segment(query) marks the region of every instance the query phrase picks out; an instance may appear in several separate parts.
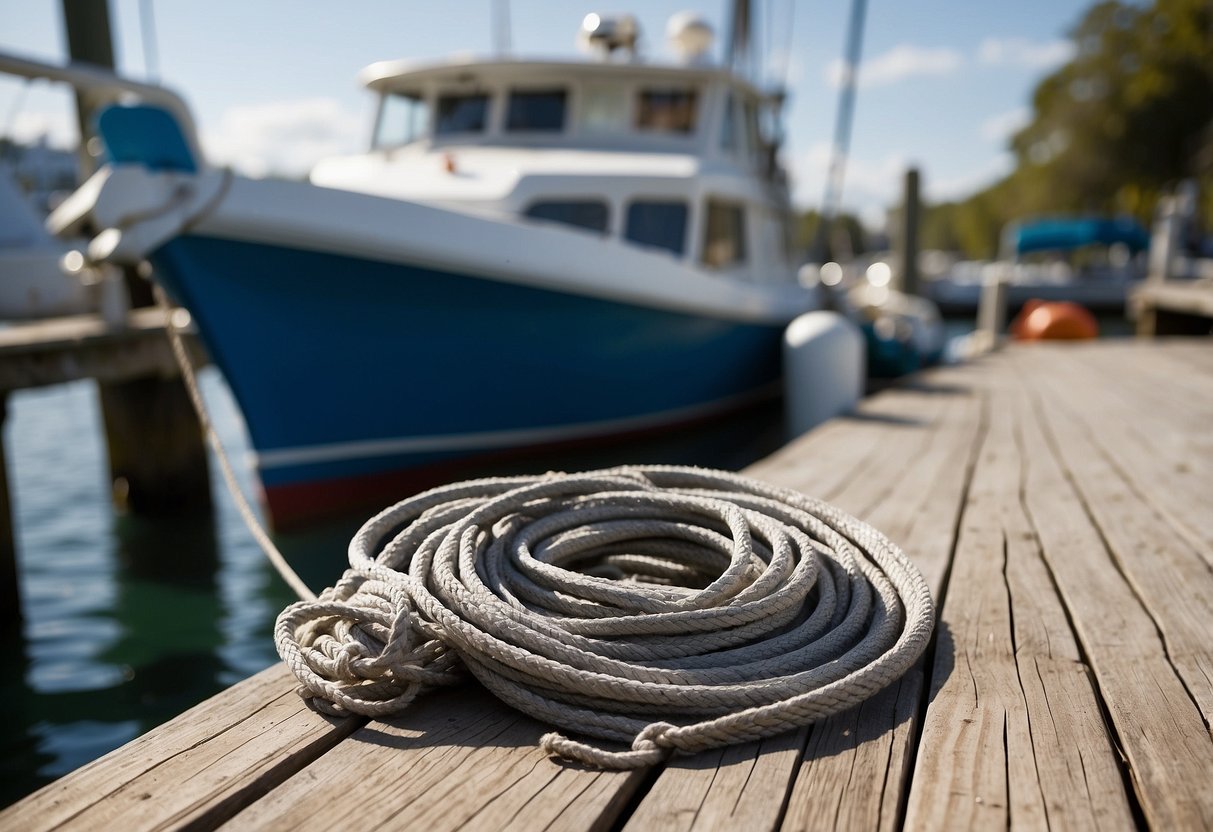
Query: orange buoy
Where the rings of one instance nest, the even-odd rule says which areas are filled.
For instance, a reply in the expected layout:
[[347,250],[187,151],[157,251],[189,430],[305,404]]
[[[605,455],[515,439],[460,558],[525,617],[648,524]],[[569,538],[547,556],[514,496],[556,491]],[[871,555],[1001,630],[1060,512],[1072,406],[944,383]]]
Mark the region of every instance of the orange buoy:
[[1098,325],[1095,318],[1087,309],[1073,302],[1047,302],[1034,299],[1028,301],[1009,327],[1013,338],[1026,341],[1047,340],[1084,340],[1098,337]]

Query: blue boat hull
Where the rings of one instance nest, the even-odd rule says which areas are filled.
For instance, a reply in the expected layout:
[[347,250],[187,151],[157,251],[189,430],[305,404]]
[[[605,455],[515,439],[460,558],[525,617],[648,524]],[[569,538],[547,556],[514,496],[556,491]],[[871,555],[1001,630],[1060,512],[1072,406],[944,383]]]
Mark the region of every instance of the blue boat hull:
[[559,447],[670,428],[740,407],[778,390],[781,328],[661,310],[421,267],[211,237],[183,236],[164,244],[151,258],[160,281],[191,312],[214,361],[224,373],[246,418],[272,519],[279,529],[347,504],[391,500],[449,478],[477,473],[477,462],[533,448]]

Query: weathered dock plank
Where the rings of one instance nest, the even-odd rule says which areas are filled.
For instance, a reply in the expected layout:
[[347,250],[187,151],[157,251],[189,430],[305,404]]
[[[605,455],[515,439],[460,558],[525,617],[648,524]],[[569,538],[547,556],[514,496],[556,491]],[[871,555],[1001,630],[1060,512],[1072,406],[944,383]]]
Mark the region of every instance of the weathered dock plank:
[[597,829],[609,826],[644,776],[643,772],[601,772],[550,760],[536,743],[551,728],[507,707],[473,684],[424,696],[399,718],[372,723],[354,732],[347,741],[303,769],[264,799],[233,818],[225,829],[300,828],[340,828],[356,805],[359,824],[378,829],[418,828],[432,830],[520,828],[531,829]]
[[[1123,481],[1090,446],[1090,429],[1065,417],[1057,396],[1047,403],[1026,379],[1023,393],[1031,398],[1036,418],[1023,421],[1024,445],[1040,450],[1029,458],[1024,491],[1025,505],[1098,686],[1101,698],[1127,759],[1136,796],[1148,821],[1161,829],[1213,827],[1213,794],[1207,789],[1208,773],[1213,770],[1213,746],[1207,725],[1170,656],[1159,627],[1122,569],[1121,555],[1128,555],[1144,572],[1155,572],[1169,584],[1169,564],[1150,554],[1140,558],[1131,552],[1114,553],[1112,539],[1119,538],[1121,548],[1129,542],[1118,529],[1121,519],[1145,515],[1141,501],[1123,490]],[[1206,662],[1210,654],[1207,640],[1195,652]],[[1085,452],[1095,457],[1089,463],[1078,456]],[[1031,354],[1032,363],[1048,356]]]
[[[178,371],[166,337],[164,312],[157,308],[132,310],[121,325],[114,325],[95,315],[70,316],[0,329],[0,390],[16,390],[91,378],[103,382],[118,382],[153,376],[167,378],[178,376]],[[192,336],[189,341],[195,364],[203,363],[205,355]]]
[[[1205,429],[1213,419],[1213,398],[1183,401],[1177,394],[1177,378],[1185,373],[1183,365],[1174,365],[1169,373],[1159,373],[1161,363],[1145,367],[1122,360],[1124,351],[1085,351],[1075,356],[1083,363],[1053,369],[1036,384],[1047,399],[1064,404],[1087,426],[1087,435],[1126,482],[1148,503],[1213,566],[1213,466],[1199,463],[1213,458],[1213,436]],[[1031,355],[1023,356],[1027,373],[1041,370]],[[1099,385],[1096,380],[1114,373],[1119,382],[1114,385]]]
[[326,718],[306,708],[294,691],[294,678],[281,663],[229,689],[132,742],[42,789],[37,795],[0,812],[0,829],[29,831],[49,829],[126,829],[211,828],[269,791],[352,732],[363,720]]
[[[1098,699],[1088,680],[1063,608],[1041,559],[1040,548],[1021,503],[1022,475],[1021,441],[1016,431],[1024,405],[1009,384],[988,384],[990,423],[967,496],[946,601],[942,613],[929,703],[909,798],[907,829],[1002,827],[1132,828],[1132,818],[1109,738],[1100,720]],[[1054,703],[1069,703],[1069,719],[1059,725],[1052,715]]]

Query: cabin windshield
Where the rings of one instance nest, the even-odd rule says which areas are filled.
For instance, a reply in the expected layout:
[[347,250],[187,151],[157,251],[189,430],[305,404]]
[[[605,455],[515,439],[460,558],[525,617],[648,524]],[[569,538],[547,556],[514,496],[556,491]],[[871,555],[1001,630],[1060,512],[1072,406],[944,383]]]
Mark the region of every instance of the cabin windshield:
[[377,148],[387,148],[401,146],[424,138],[429,128],[429,109],[423,97],[417,94],[392,93],[383,96],[373,144]]
[[567,92],[561,89],[539,91],[525,90],[515,90],[509,94],[506,119],[506,129],[510,131],[531,131],[558,132],[564,129]]
[[437,97],[435,133],[437,136],[459,133],[471,133],[484,132],[486,128],[489,104],[489,96],[483,92],[471,94],[443,94]]

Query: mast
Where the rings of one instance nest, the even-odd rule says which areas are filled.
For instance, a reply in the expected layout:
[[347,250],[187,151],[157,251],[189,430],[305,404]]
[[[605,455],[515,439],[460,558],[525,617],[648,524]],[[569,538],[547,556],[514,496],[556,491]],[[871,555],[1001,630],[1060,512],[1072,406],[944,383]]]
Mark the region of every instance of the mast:
[[824,260],[831,225],[840,207],[852,126],[867,0],[852,0],[851,15],[848,28],[846,48],[831,158],[816,237],[811,254],[816,261]]
[[749,0],[733,0],[728,37],[726,43],[725,66],[739,76],[752,80],[752,12]]

